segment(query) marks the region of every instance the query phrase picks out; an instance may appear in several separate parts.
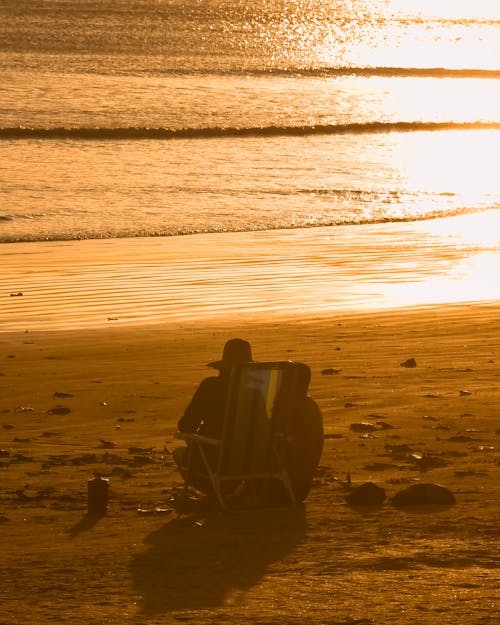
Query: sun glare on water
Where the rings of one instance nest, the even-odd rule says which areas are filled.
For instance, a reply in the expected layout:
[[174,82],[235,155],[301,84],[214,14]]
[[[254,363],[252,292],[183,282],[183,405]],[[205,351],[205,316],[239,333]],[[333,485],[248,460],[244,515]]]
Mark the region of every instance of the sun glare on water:
[[422,191],[435,193],[459,195],[467,205],[480,207],[485,198],[498,193],[498,162],[497,157],[500,152],[500,132],[495,130],[484,130],[480,131],[449,131],[433,134],[431,144],[426,133],[418,133],[411,136],[402,134],[399,145],[393,155],[402,177],[404,186],[411,191],[418,192]]
[[422,241],[430,241],[432,250],[436,246],[435,258],[427,253],[425,242],[420,244],[422,252],[418,255],[418,244],[416,250],[418,268],[413,279],[402,282],[388,283],[383,285],[381,290],[387,305],[402,306],[500,300],[500,212],[500,208],[480,213],[464,215],[448,218],[421,222],[412,225],[416,232],[422,234]]
[[[439,0],[422,2],[418,0],[392,0],[380,1],[366,0],[358,2],[351,13],[354,17],[348,37],[344,39],[344,24],[337,25],[335,32],[325,32],[315,43],[324,64],[328,66],[350,62],[364,67],[367,58],[371,67],[444,68],[462,69],[467,68],[498,69],[499,38],[493,22],[500,19],[500,3],[496,0],[480,0],[473,2],[466,0]],[[470,28],[472,22],[475,28]]]
[[476,0],[472,2],[469,0],[436,0],[432,1],[410,0],[388,0],[387,4],[390,11],[397,13],[415,14],[424,17],[461,20],[474,19],[495,19],[500,18],[500,6],[497,0]]

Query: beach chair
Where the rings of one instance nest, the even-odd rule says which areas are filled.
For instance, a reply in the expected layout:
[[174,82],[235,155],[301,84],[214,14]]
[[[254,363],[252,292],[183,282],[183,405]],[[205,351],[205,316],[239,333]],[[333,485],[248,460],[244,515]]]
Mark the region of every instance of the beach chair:
[[[188,433],[179,433],[178,437],[185,440],[191,449],[196,448],[203,463],[203,476],[208,478],[219,504],[224,508],[230,507],[226,493],[234,486],[242,483],[255,486],[281,482],[290,504],[295,506],[296,500],[284,462],[287,439],[287,425],[292,408],[294,383],[297,373],[297,362],[273,362],[245,363],[232,370],[226,407],[222,439],[216,439],[201,435]],[[202,474],[191,469],[188,462],[185,478],[187,485],[196,481]],[[210,448],[217,450],[215,463],[210,461],[214,455]]]

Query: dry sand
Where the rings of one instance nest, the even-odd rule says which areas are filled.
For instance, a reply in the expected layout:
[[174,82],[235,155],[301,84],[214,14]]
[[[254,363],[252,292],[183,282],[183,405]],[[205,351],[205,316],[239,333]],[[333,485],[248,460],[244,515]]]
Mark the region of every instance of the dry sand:
[[[3,547],[0,568],[0,624],[191,623],[468,624],[494,625],[499,622],[498,538],[500,399],[500,304],[452,305],[434,308],[359,314],[301,316],[279,321],[237,321],[237,315],[198,327],[190,323],[142,326],[131,325],[54,331],[32,330],[0,333],[0,529]],[[326,435],[324,454],[309,499],[296,510],[256,510],[243,513],[178,515],[169,504],[173,491],[182,484],[171,460],[176,422],[199,380],[208,373],[203,364],[219,357],[224,341],[235,335],[252,341],[255,359],[296,359],[312,365],[311,393],[323,411]],[[455,493],[457,505],[444,509],[400,510],[387,503],[377,509],[355,510],[345,502],[347,473],[355,485],[371,480],[386,489],[388,496],[417,481],[442,483]],[[86,517],[86,485],[95,468],[111,480],[109,514],[98,520]],[[363,421],[376,426],[369,432],[355,432],[350,426]],[[415,358],[416,368],[401,367],[408,358]]]

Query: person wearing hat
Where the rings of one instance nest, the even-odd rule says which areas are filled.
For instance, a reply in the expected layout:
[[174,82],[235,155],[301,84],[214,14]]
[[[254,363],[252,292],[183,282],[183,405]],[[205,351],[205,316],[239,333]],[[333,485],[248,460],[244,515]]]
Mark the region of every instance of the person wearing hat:
[[[234,338],[227,341],[224,346],[222,359],[206,365],[219,371],[218,376],[211,376],[204,379],[199,385],[178,424],[179,431],[186,433],[195,433],[214,438],[222,438],[225,410],[231,370],[235,367],[243,363],[252,361],[252,354],[250,342],[239,338]],[[190,466],[198,471],[203,469],[202,461],[193,450],[187,447],[174,450],[174,458],[182,475],[186,477],[188,458],[187,452],[191,451]],[[217,459],[216,450],[212,447],[207,447],[206,451],[210,461],[215,464]],[[196,486],[205,491],[210,489],[208,481],[202,480]]]

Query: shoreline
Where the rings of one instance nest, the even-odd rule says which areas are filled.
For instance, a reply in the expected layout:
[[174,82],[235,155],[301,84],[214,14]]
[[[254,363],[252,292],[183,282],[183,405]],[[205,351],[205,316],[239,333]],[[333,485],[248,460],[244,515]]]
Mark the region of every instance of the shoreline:
[[67,242],[11,243],[0,246],[0,259],[3,271],[0,281],[3,303],[0,309],[0,331],[159,324],[166,321],[181,323],[198,321],[202,323],[224,322],[231,317],[250,320],[285,319],[307,315],[405,308],[461,302],[500,300],[500,283],[489,278],[500,273],[500,228],[496,229],[500,210],[483,214],[444,218],[429,221],[288,230],[187,235],[180,237],[88,240]]

